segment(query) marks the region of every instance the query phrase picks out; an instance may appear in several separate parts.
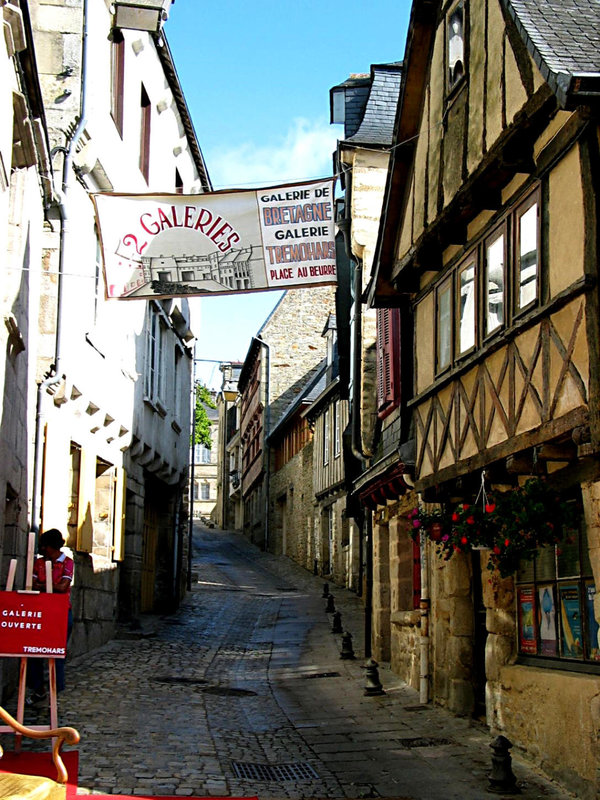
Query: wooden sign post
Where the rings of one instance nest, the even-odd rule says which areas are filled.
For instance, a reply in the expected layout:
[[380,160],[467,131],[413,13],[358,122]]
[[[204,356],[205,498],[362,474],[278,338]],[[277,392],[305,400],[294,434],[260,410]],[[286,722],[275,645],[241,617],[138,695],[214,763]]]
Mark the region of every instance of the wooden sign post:
[[[50,726],[29,726],[34,730],[42,731],[56,729],[58,725],[56,669],[56,658],[65,658],[66,652],[69,600],[67,594],[55,594],[52,590],[52,561],[45,561],[46,593],[32,589],[35,551],[35,533],[29,533],[25,586],[23,590],[13,590],[17,564],[17,559],[11,559],[5,591],[0,593],[0,656],[20,657],[19,685],[16,720],[23,725],[27,684],[27,666],[29,658],[43,658],[48,661]],[[15,750],[19,752],[22,736],[9,727],[0,725],[0,733],[15,733]]]

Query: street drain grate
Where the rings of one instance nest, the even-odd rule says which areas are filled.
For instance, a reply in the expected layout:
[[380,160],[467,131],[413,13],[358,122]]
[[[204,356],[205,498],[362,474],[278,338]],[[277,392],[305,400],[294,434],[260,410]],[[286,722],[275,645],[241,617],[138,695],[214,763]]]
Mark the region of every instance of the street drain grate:
[[184,677],[168,676],[157,676],[154,680],[161,683],[173,684],[188,685],[204,685],[208,682],[204,679],[188,678]]
[[232,764],[237,778],[260,781],[274,781],[278,782],[291,781],[314,780],[320,778],[314,769],[307,763],[296,763],[275,765],[247,763],[234,761]]
[[449,740],[444,738],[428,737],[415,737],[417,738],[400,739],[399,741],[402,746],[408,748],[430,747],[454,744]]
[[328,678],[341,677],[341,674],[338,672],[323,672],[321,673],[306,674],[301,677],[307,679],[324,678]]
[[233,687],[213,686],[209,686],[202,689],[203,693],[217,696],[230,697],[235,697],[256,696],[257,694],[255,691]]

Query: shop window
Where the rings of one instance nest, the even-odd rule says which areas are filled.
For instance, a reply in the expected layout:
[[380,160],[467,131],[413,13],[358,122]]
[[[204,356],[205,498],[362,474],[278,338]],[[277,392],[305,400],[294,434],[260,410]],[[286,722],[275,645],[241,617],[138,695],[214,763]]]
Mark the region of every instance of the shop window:
[[447,89],[449,93],[457,86],[458,86],[465,76],[465,37],[464,35],[465,25],[464,2],[459,2],[450,11],[447,18]]
[[523,564],[517,574],[517,599],[518,651],[521,658],[534,658],[537,664],[547,660],[550,665],[557,660],[564,664],[568,663],[577,664],[594,663],[600,667],[599,623],[594,608],[596,589],[590,562],[586,534],[582,525],[582,530],[560,544],[541,549],[534,560]]

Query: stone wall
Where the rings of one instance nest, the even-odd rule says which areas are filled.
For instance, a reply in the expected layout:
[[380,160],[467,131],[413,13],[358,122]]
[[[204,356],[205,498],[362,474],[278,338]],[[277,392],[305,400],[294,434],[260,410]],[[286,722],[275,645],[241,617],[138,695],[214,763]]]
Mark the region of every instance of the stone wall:
[[309,535],[313,525],[314,509],[312,487],[312,467],[313,447],[312,440],[278,471],[271,474],[269,490],[269,552],[286,555],[307,569],[312,569]]
[[335,287],[328,286],[290,291],[286,293],[272,315],[261,328],[260,335],[270,348],[270,376],[269,385],[270,407],[270,430],[275,426],[310,378],[311,374],[326,355],[326,342],[322,335],[329,313],[335,313]]

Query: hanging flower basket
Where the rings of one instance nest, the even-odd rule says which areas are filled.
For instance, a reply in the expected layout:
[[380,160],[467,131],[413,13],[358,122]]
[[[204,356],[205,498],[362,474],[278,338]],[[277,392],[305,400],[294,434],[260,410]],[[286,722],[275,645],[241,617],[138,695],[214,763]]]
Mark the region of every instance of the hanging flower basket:
[[427,513],[417,507],[409,514],[412,540],[418,541],[422,532],[435,544],[438,554],[447,561],[454,553],[486,549],[490,551],[488,570],[498,569],[502,577],[507,577],[515,572],[521,560],[531,560],[540,548],[556,544],[576,531],[579,525],[581,511],[575,504],[563,501],[544,479],[529,479],[523,486],[493,497],[483,494],[482,502],[460,504],[450,511],[439,510],[432,513]]

